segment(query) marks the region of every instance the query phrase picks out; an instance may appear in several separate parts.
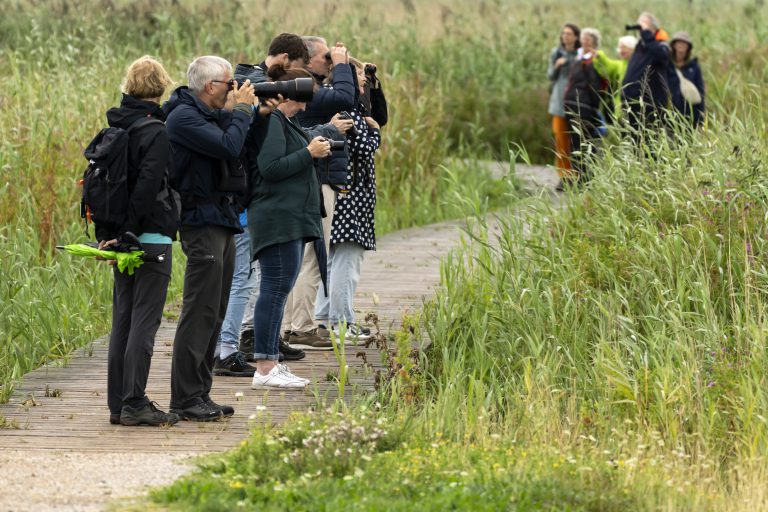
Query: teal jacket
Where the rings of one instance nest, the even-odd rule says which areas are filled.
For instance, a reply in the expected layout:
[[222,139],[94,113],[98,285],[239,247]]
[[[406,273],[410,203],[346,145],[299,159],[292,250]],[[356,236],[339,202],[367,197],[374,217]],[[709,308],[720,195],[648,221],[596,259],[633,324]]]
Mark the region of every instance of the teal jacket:
[[251,243],[251,259],[255,260],[260,251],[269,246],[299,239],[309,242],[323,237],[321,218],[321,193],[319,181],[315,171],[312,158],[307,148],[310,139],[300,127],[277,110],[270,114],[268,132],[259,144],[257,162],[259,167],[252,174],[252,198],[247,209],[249,234]]

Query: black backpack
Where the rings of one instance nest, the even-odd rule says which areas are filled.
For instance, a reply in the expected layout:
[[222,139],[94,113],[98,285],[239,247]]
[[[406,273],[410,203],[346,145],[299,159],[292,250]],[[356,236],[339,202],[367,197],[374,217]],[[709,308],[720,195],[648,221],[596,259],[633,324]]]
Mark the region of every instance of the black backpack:
[[98,226],[112,232],[117,232],[126,222],[130,196],[128,181],[128,146],[131,132],[154,123],[164,124],[161,120],[150,117],[142,117],[136,121],[127,129],[112,127],[102,129],[85,149],[84,154],[89,163],[83,175],[82,186],[83,186],[80,213],[85,223],[85,233],[88,237],[88,222],[91,221]]

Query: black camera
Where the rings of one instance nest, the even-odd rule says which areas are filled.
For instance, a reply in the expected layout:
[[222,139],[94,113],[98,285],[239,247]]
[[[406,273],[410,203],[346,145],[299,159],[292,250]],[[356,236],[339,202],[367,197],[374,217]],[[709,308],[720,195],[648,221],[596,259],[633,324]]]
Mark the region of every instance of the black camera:
[[[358,133],[353,121],[353,125],[346,131],[347,137],[351,136],[356,137]],[[343,111],[339,113],[340,120],[341,119],[351,120],[354,121],[354,119],[350,113],[346,111]]]
[[289,99],[300,102],[308,102],[312,100],[314,92],[314,80],[311,78],[298,78],[293,80],[269,82],[265,82],[254,84],[254,94],[260,98],[276,98],[279,94],[285,99]]
[[329,142],[331,151],[343,151],[345,147],[345,141],[338,141],[329,139],[325,139]]
[[628,31],[640,31],[642,30],[642,26],[638,24],[628,25],[630,24],[626,25],[625,26],[625,30]]
[[367,75],[375,75],[377,72],[377,68],[375,65],[371,64],[367,64],[364,68],[364,73]]

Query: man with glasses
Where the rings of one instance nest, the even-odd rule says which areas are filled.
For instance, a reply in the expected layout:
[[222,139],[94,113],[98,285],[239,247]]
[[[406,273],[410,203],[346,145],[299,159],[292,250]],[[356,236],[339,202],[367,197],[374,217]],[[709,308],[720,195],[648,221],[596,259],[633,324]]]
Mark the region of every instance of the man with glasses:
[[167,116],[167,129],[173,153],[172,184],[181,196],[180,236],[187,263],[185,274],[182,311],[174,342],[171,382],[171,410],[183,419],[195,421],[211,421],[234,414],[233,407],[217,405],[210,396],[215,348],[226,310],[233,273],[235,253],[234,234],[242,232],[235,208],[233,195],[220,185],[222,170],[229,161],[238,159],[251,121],[255,100],[253,86],[247,81],[240,86],[233,78],[231,64],[218,56],[205,56],[194,60],[187,69],[189,87],[179,87],[164,106]]

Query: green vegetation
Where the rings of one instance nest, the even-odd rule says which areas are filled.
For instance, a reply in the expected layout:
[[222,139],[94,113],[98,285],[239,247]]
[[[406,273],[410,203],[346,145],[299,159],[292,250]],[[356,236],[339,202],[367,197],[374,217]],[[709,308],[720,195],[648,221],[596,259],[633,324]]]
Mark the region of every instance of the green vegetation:
[[[568,196],[561,210],[537,198],[491,222],[499,229],[488,230],[483,216],[470,228],[466,244],[443,263],[443,288],[414,325],[398,334],[391,379],[375,394],[351,406],[296,419],[285,427],[259,427],[239,450],[207,460],[198,473],[152,495],[157,504],[181,510],[258,509],[382,509],[655,510],[756,510],[768,508],[767,336],[765,313],[768,273],[765,228],[768,194],[765,184],[768,46],[768,9],[762,1],[743,0],[724,7],[715,1],[689,2],[675,13],[666,1],[643,5],[660,15],[667,29],[693,32],[708,88],[709,121],[702,132],[658,138],[654,159],[642,158],[628,142],[609,147],[595,164],[596,176],[588,190]],[[96,335],[103,326],[109,289],[107,272],[93,273],[93,263],[53,257],[52,242],[78,236],[73,179],[81,165],[79,150],[100,123],[103,109],[115,103],[122,70],[134,57],[148,52],[160,58],[180,81],[191,56],[215,52],[238,62],[258,61],[269,38],[282,30],[330,35],[382,68],[392,116],[379,162],[380,220],[385,231],[500,205],[506,194],[469,169],[445,169],[444,161],[505,155],[510,141],[521,144],[536,162],[549,160],[544,62],[562,21],[600,27],[607,47],[637,15],[637,3],[584,3],[566,12],[560,2],[478,2],[348,2],[343,13],[331,4],[308,10],[309,0],[289,4],[220,2],[215,5],[114,1],[116,12],[93,7],[84,19],[70,1],[31,7],[25,2],[5,3],[0,25],[3,75],[0,167],[6,175],[0,207],[0,305],[0,375],[18,375],[62,346],[61,355]],[[409,349],[425,332],[434,343],[413,358]],[[252,18],[255,30],[242,30]]]
[[[483,215],[469,225],[466,243],[443,263],[443,289],[425,307],[421,320],[399,334],[392,380],[374,396],[335,414],[321,412],[280,427],[256,428],[252,438],[235,452],[208,460],[198,473],[152,495],[157,503],[175,509],[257,508],[261,509],[442,510],[762,510],[768,506],[764,483],[768,474],[768,391],[766,387],[768,274],[765,214],[768,209],[765,90],[762,86],[766,54],[745,43],[762,33],[767,11],[763,5],[741,4],[697,26],[709,44],[699,50],[718,53],[717,41],[728,41],[729,61],[749,62],[739,74],[708,75],[710,118],[706,130],[693,134],[679,129],[650,141],[656,158],[647,158],[627,141],[613,145],[593,164],[597,175],[588,188],[567,196],[559,209],[536,197],[490,221]],[[385,429],[384,442],[361,443],[333,433],[352,423]],[[433,342],[413,359],[409,344],[426,336]],[[329,439],[326,450],[311,450],[317,438]],[[351,462],[338,462],[347,447],[353,450]]]
[[[469,226],[466,244],[443,263],[443,289],[425,308],[420,322],[412,322],[396,337],[393,379],[374,396],[339,414],[316,414],[280,428],[258,428],[244,447],[204,465],[201,472],[153,495],[158,502],[182,509],[213,510],[219,507],[310,510],[342,507],[357,510],[419,509],[614,510],[762,510],[768,505],[763,483],[768,472],[768,389],[765,385],[768,353],[765,311],[768,300],[768,243],[764,234],[768,192],[761,172],[767,155],[761,112],[757,107],[754,119],[714,121],[710,132],[656,138],[656,159],[640,158],[631,143],[616,145],[596,164],[601,171],[586,190],[568,196],[562,208],[554,209],[549,202],[533,198],[509,214]],[[334,432],[370,432],[375,424],[387,433],[367,443]],[[413,358],[410,344],[423,338],[419,325],[433,342]]]
[[[105,265],[56,253],[53,248],[58,243],[84,240],[79,215],[78,181],[86,164],[81,151],[105,122],[104,110],[119,103],[119,86],[128,63],[145,53],[158,57],[182,85],[188,61],[199,54],[219,54],[235,62],[259,62],[271,38],[283,30],[345,38],[356,55],[379,62],[392,114],[378,162],[379,204],[377,223],[381,232],[465,215],[460,205],[443,200],[457,190],[473,190],[493,204],[501,204],[507,188],[490,183],[487,173],[455,165],[453,181],[444,179],[447,154],[469,155],[470,148],[444,137],[448,115],[442,108],[452,100],[444,95],[424,93],[435,81],[424,82],[398,54],[401,35],[414,40],[413,24],[404,22],[370,40],[345,17],[328,24],[332,11],[282,24],[265,24],[262,15],[246,15],[238,2],[205,3],[140,1],[129,2],[56,0],[49,2],[10,1],[0,4],[0,75],[3,85],[0,95],[0,169],[4,178],[0,183],[0,367],[0,403],[12,392],[12,383],[42,363],[64,357],[108,332],[111,289],[110,269]],[[176,249],[169,301],[177,299],[182,288],[183,254]],[[285,4],[268,7],[275,19],[285,20]],[[257,28],[245,30],[251,18]]]

